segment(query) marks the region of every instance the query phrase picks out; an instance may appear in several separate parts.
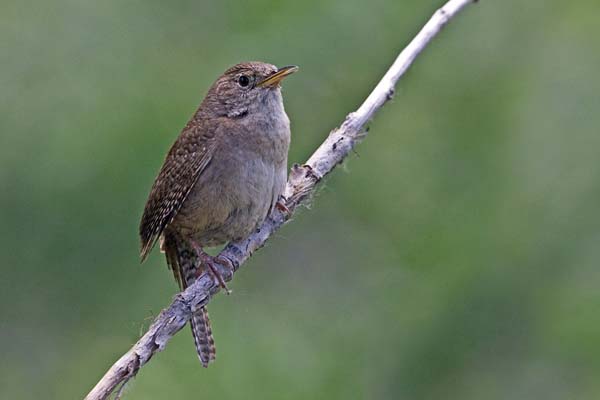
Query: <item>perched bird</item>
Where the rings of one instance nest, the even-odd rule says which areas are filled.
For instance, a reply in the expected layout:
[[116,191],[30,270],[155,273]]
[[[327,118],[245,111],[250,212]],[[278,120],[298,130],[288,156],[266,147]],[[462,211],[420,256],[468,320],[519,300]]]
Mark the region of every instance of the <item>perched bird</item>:
[[[143,262],[159,238],[169,266],[182,290],[191,284],[207,267],[224,288],[224,283],[214,266],[215,262],[227,262],[204,253],[204,247],[218,246],[234,240],[242,239],[256,229],[278,202],[287,181],[287,158],[290,141],[290,123],[283,106],[280,81],[297,70],[296,66],[277,67],[263,62],[247,62],[231,67],[213,84],[198,109],[173,144],[151,189],[140,224],[141,258]],[[215,348],[207,310],[203,308],[192,316],[190,322],[200,362],[206,367],[215,357]]]

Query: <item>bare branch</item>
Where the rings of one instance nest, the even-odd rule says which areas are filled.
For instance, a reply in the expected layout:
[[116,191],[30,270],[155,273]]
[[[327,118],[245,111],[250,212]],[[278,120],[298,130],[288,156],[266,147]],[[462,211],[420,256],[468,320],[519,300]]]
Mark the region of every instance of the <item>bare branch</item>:
[[[450,0],[442,8],[438,9],[417,35],[400,54],[375,88],[359,108],[347,116],[340,127],[334,129],[304,165],[296,165],[292,168],[284,194],[288,213],[276,209],[255,233],[241,242],[229,244],[220,254],[232,261],[235,270],[228,270],[223,266],[219,266],[224,279],[230,282],[235,271],[258,249],[291,217],[295,210],[313,191],[318,182],[346,158],[353,149],[366,135],[365,125],[384,104],[393,96],[395,85],[420,53],[443,27],[466,6],[477,0]],[[193,311],[207,304],[212,296],[221,289],[210,274],[205,273],[193,284],[184,291],[176,295],[172,303],[159,314],[147,331],[135,345],[112,366],[84,400],[103,400],[108,398],[118,386],[123,384],[136,375],[140,368],[148,362],[155,353],[163,350],[169,340],[186,325]]]

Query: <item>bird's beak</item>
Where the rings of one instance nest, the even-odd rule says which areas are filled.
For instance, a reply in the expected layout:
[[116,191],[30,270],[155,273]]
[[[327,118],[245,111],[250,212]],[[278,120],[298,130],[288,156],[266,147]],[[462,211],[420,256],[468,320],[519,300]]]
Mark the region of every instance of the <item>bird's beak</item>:
[[299,70],[299,66],[287,66],[279,68],[276,72],[270,75],[258,83],[256,86],[261,87],[274,87],[278,85],[285,77]]

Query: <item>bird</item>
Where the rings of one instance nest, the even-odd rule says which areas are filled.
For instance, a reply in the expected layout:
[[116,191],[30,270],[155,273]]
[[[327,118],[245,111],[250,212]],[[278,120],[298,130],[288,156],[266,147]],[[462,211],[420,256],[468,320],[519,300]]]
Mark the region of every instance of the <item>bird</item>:
[[[285,111],[281,91],[282,80],[299,69],[293,65],[278,68],[270,63],[253,61],[236,64],[225,71],[212,85],[198,108],[172,145],[152,186],[144,209],[139,228],[141,245],[140,258],[143,263],[158,240],[181,291],[190,286],[204,270],[212,273],[221,286],[227,290],[223,280],[215,267],[215,263],[232,265],[229,260],[210,255],[203,250],[207,247],[220,246],[246,237],[258,227],[275,207],[285,207],[281,201],[287,178],[287,160],[290,143],[290,121]],[[197,353],[201,363],[205,368],[215,359],[216,353],[210,320],[205,306],[193,312],[190,323]]]

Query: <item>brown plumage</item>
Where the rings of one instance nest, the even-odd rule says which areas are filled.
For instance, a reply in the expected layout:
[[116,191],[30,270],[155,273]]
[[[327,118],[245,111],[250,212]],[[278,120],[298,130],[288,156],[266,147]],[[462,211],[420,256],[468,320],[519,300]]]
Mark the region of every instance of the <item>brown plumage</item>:
[[[271,64],[252,62],[237,65],[227,70],[212,86],[195,114],[185,127],[169,151],[148,198],[140,224],[141,254],[142,261],[146,258],[158,239],[162,236],[162,247],[182,291],[207,267],[214,272],[214,258],[204,253],[203,247],[220,245],[247,236],[264,220],[282,193],[286,183],[287,157],[290,138],[289,121],[283,107],[279,83],[286,76],[296,71],[298,67],[286,67],[278,69]],[[215,353],[208,313],[203,309],[196,312],[190,321],[199,357],[204,366],[214,359]]]

